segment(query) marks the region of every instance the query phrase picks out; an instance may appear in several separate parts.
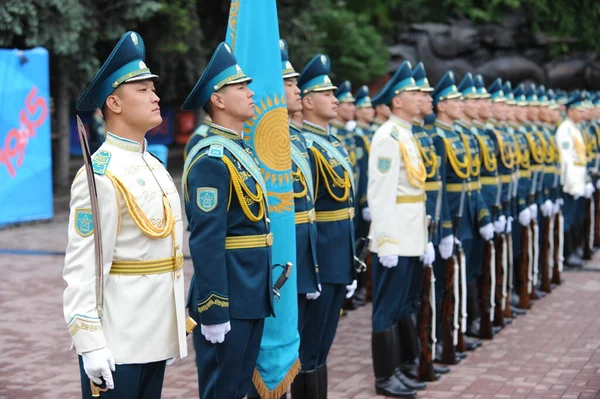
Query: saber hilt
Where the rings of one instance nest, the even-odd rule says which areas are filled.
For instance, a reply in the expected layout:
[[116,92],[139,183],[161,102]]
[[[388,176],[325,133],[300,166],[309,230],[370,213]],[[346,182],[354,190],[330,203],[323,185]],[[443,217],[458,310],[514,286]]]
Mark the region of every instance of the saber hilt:
[[282,267],[283,271],[280,275],[273,287],[273,294],[277,303],[280,299],[280,291],[281,289],[289,278],[290,277],[293,266],[292,262],[287,262],[285,265],[277,264],[273,266],[273,269],[277,267]]
[[355,245],[357,249],[360,247],[360,251],[357,251],[358,255],[354,255],[354,262],[356,269],[357,273],[365,272],[367,270],[367,266],[365,262],[367,255],[368,257],[371,237],[367,236],[368,237],[363,237],[358,239]]

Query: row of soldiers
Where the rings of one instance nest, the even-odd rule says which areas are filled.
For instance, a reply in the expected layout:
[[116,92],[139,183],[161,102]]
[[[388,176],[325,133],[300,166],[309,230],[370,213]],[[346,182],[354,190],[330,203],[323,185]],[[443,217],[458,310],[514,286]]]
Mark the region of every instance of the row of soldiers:
[[[498,80],[486,89],[481,78],[467,75],[457,87],[451,71],[432,89],[422,65],[403,64],[372,100],[364,87],[353,97],[349,82],[336,87],[329,77],[330,59],[319,53],[298,74],[289,61],[287,44],[281,40],[282,73],[289,116],[296,233],[296,262],[301,371],[291,386],[292,398],[327,398],[327,358],[334,339],[344,300],[354,297],[365,255],[370,249],[373,310],[372,351],[377,393],[397,397],[410,397],[458,361],[482,342],[472,336],[489,339],[499,329],[560,280],[564,228],[565,254],[576,256],[583,223],[593,231],[593,224],[579,215],[593,191],[587,161],[599,148],[590,144],[598,115],[581,92],[566,101],[567,117],[558,129],[560,95],[530,86],[514,89]],[[79,111],[101,108],[107,124],[107,139],[91,159],[92,177],[82,169],[73,181],[65,270],[64,314],[80,363],[83,397],[91,397],[90,382],[108,398],[159,398],[166,365],[187,355],[186,333],[193,333],[200,398],[238,398],[258,396],[251,384],[266,317],[273,316],[272,243],[266,185],[254,153],[243,139],[243,126],[255,113],[250,77],[243,72],[228,44],[221,43],[181,108],[204,109],[213,122],[200,127],[188,146],[181,191],[190,232],[189,244],[194,270],[186,306],[183,296],[183,218],[178,191],[164,166],[147,151],[146,132],[161,123],[159,100],[154,87],[155,76],[146,65],[143,40],[136,32],[126,32],[76,104]],[[356,119],[356,130],[346,129],[346,122]],[[194,322],[185,323],[185,306]],[[435,122],[424,122],[435,111]]]

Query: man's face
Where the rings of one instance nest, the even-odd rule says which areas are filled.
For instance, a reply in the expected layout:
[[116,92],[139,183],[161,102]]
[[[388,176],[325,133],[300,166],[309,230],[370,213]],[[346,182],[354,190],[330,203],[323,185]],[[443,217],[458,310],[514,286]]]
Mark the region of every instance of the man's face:
[[300,90],[297,85],[297,78],[288,78],[284,80],[284,86],[286,97],[287,108],[290,115],[303,109],[302,104],[302,100],[300,94]]
[[255,107],[253,99],[253,93],[248,86],[246,82],[228,85],[221,89],[218,93],[221,97],[225,112],[239,120],[246,120],[253,117],[255,112]]
[[494,118],[495,119],[499,121],[506,120],[507,114],[506,109],[510,106],[508,106],[503,102],[499,102],[495,103],[492,103],[491,107],[492,109],[492,114]]
[[451,99],[443,100],[444,106],[444,110],[451,119],[456,120],[460,119],[462,116],[464,111],[464,107],[463,100],[459,98],[454,98],[456,99]]
[[433,113],[433,100],[430,94],[427,92],[418,91],[419,95],[418,96],[420,100],[420,116],[423,117],[430,115]]
[[507,105],[505,106],[506,120],[513,121],[515,120],[515,114],[517,106],[515,105]]
[[404,91],[397,95],[393,101],[397,101],[397,103],[404,113],[406,113],[409,117],[413,118],[419,116],[421,111],[421,103],[422,103],[420,91]]
[[337,118],[342,122],[347,122],[351,120],[354,120],[356,108],[353,102],[341,102],[338,106],[338,114]]
[[539,107],[535,106],[528,106],[527,109],[527,117],[529,121],[537,121],[539,117]]
[[479,100],[477,99],[466,99],[464,100],[463,101],[464,107],[464,111],[468,119],[479,119],[480,111]]
[[117,97],[120,106],[122,118],[131,126],[135,126],[141,130],[148,131],[162,123],[162,118],[159,104],[160,98],[156,95],[155,90],[154,81],[148,80],[137,81],[120,85],[111,96]]
[[364,108],[357,108],[356,111],[356,118],[357,120],[362,122],[369,123],[373,122],[375,115],[375,111],[373,107],[366,107]]
[[384,104],[380,104],[376,106],[376,112],[377,116],[383,120],[387,120],[390,116],[391,115],[391,111],[388,105]]
[[311,108],[316,115],[320,118],[328,121],[336,118],[338,113],[338,101],[334,94],[333,90],[327,90],[329,91],[312,92],[305,96],[303,100],[304,109],[308,109],[306,101],[311,103]]

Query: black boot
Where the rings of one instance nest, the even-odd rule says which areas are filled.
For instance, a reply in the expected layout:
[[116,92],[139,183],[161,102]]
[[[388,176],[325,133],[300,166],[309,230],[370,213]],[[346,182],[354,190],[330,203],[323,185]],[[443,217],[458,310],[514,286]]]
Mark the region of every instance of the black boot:
[[291,385],[291,389],[292,399],[307,399],[314,398],[321,399],[318,395],[318,382],[317,380],[318,374],[316,370],[311,370],[307,371],[301,371],[296,377]]
[[375,378],[375,386],[377,394],[401,398],[412,398],[416,396],[416,391],[408,388],[396,377],[399,362],[397,345],[398,339],[398,335],[397,326],[395,325],[391,328],[380,331],[373,331],[372,336],[372,355]]
[[[324,364],[316,368],[317,380],[317,397],[320,399],[326,399],[327,397],[328,385],[327,364]],[[309,398],[311,397],[306,397]]]
[[421,390],[426,388],[427,384],[423,382],[417,382],[418,376],[418,365],[417,361],[419,354],[418,335],[415,322],[411,316],[406,316],[397,321],[398,337],[398,350],[400,362],[399,367],[400,372],[397,376],[404,385],[411,389]]

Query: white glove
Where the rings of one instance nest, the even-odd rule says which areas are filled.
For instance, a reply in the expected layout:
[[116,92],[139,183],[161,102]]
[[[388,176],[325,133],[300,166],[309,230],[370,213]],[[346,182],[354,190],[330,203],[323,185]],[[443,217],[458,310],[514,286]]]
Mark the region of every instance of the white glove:
[[506,233],[508,234],[512,232],[512,224],[513,220],[514,220],[512,216],[509,216],[507,220],[506,229]]
[[595,184],[596,189],[600,190],[600,179],[598,179]]
[[370,210],[368,207],[366,207],[361,210],[363,220],[370,222],[372,221],[372,218]]
[[315,292],[306,294],[306,298],[310,300],[316,300],[321,294],[321,284],[318,284],[318,290]]
[[560,205],[558,201],[558,200],[553,203],[553,205],[552,214],[555,215],[559,213],[560,211]]
[[432,265],[435,260],[435,250],[432,242],[429,242],[426,247],[426,249],[424,255],[420,257],[424,264],[428,266],[428,265]]
[[587,182],[584,188],[584,197],[588,199],[591,198],[592,195],[595,190],[594,186],[591,182]]
[[530,224],[531,220],[531,216],[530,212],[528,208],[526,208],[520,212],[518,217],[519,223],[523,226],[527,226]]
[[528,208],[530,212],[530,217],[533,221],[533,219],[537,219],[538,209],[537,204],[533,204],[528,207]]
[[506,217],[503,215],[501,215],[498,219],[498,220],[494,222],[494,232],[498,234],[501,234],[505,232],[506,226]]
[[445,260],[445,259],[449,259],[452,255],[453,250],[454,246],[454,237],[453,235],[449,235],[442,238],[438,247],[440,254],[441,258]]
[[383,256],[379,257],[379,262],[380,260],[381,265],[387,268],[396,267],[398,263],[398,256],[396,255],[385,255],[387,256]]
[[174,357],[172,358],[170,358],[166,360],[166,366],[169,366],[173,364],[176,360],[176,358]]
[[217,343],[221,343],[225,340],[225,335],[231,330],[231,326],[229,321],[229,322],[212,325],[205,325],[201,324],[201,333],[204,335],[206,340],[214,344]]
[[557,198],[556,203],[560,206],[564,205],[564,199],[562,198]]
[[352,297],[357,287],[357,280],[353,280],[352,284],[346,286],[346,298],[348,299]]
[[113,377],[111,371],[115,372],[115,361],[109,349],[105,347],[103,348],[83,353],[82,355],[84,370],[90,380],[98,385],[102,384],[101,376],[104,380],[108,389],[114,389]]
[[489,223],[479,228],[479,231],[482,238],[486,241],[488,241],[492,239],[494,235],[494,228],[492,223]]
[[552,215],[553,211],[554,204],[553,203],[551,200],[547,199],[541,206],[541,210],[542,214],[544,217],[548,217]]

